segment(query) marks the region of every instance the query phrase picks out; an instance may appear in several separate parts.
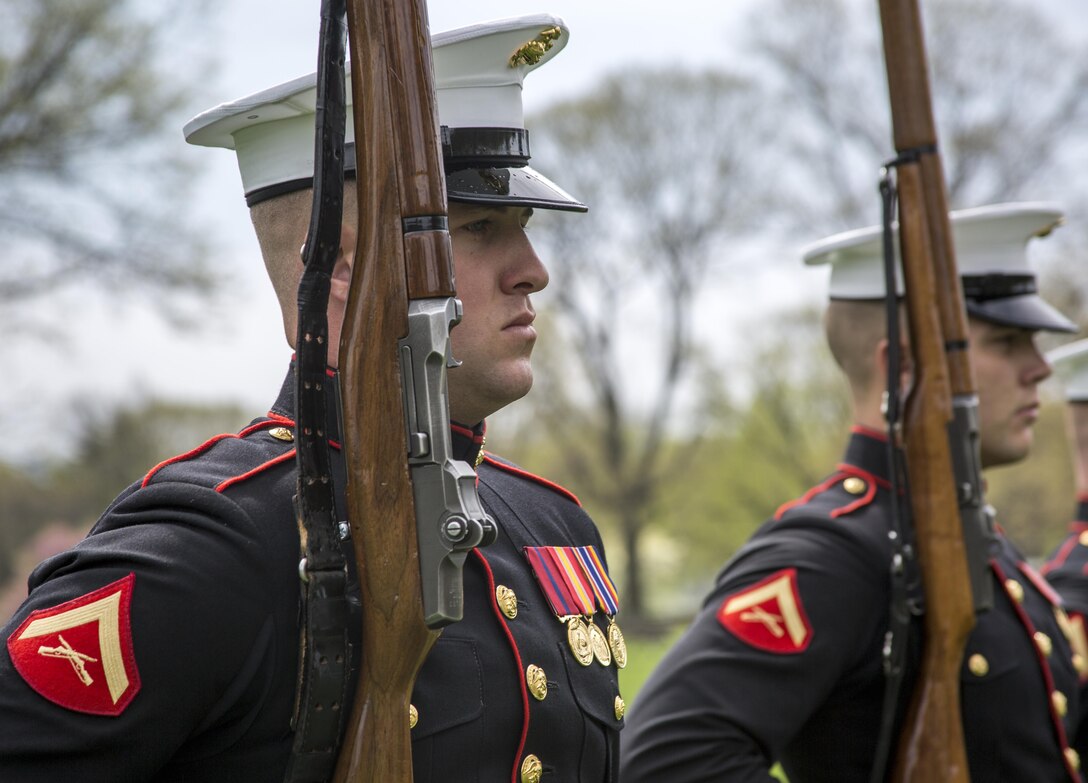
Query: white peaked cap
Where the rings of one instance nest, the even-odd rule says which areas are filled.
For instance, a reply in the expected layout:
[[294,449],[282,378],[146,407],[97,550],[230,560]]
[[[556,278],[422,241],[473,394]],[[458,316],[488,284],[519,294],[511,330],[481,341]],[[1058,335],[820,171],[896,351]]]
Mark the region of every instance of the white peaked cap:
[[[1076,331],[1076,326],[1038,296],[1035,276],[1029,265],[1027,249],[1031,239],[1047,235],[1064,220],[1061,208],[1052,203],[1024,202],[992,205],[950,212],[957,267],[962,281],[968,313],[980,319],[1018,327],[1056,331]],[[831,264],[829,299],[875,300],[884,298],[886,288],[884,275],[883,234],[880,225],[835,234],[802,249],[803,261],[809,265]],[[895,241],[897,293],[902,296],[903,286],[896,225]]]
[[1056,375],[1063,385],[1066,399],[1071,402],[1088,402],[1088,339],[1083,339],[1078,341],[1066,344],[1048,353],[1046,358],[1052,364]]
[[[431,36],[438,115],[443,129],[443,150],[447,171],[447,189],[451,200],[517,204],[584,211],[585,206],[525,164],[529,160],[528,137],[524,121],[522,94],[524,77],[556,56],[566,45],[570,33],[561,18],[542,14],[484,22]],[[316,72],[228,103],[221,104],[194,117],[184,127],[185,140],[195,145],[226,148],[236,152],[244,190],[250,204],[280,193],[311,186],[314,168]],[[345,138],[347,170],[353,174],[355,158],[350,75],[346,73],[348,112]],[[487,176],[448,176],[461,169],[487,170]]]

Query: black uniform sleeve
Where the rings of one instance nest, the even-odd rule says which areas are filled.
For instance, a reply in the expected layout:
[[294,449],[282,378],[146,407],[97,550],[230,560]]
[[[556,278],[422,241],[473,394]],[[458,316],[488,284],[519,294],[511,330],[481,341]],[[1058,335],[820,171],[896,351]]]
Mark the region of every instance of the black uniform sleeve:
[[[90,536],[72,550],[42,563],[31,578],[29,598],[4,628],[3,637],[8,640],[31,612],[66,604],[132,574],[130,612],[131,644],[139,679],[139,690],[117,717],[75,711],[43,698],[18,672],[6,647],[0,654],[0,781],[147,781],[185,745],[187,753],[206,754],[218,751],[204,742],[230,743],[230,735],[207,730],[226,721],[245,727],[239,716],[260,699],[268,684],[260,682],[261,659],[271,653],[272,615],[268,607],[265,550],[252,522],[232,500],[213,490],[180,483],[163,482],[130,492],[113,505]],[[56,677],[73,677],[69,661],[57,660]]]
[[[660,663],[634,701],[621,739],[622,779],[627,783],[668,780],[672,783],[764,783],[773,780],[768,771],[802,727],[860,664],[878,632],[886,593],[879,588],[879,569],[866,549],[850,536],[834,534],[835,526],[817,530],[784,525],[753,540],[723,572],[714,591],[692,625]],[[782,643],[777,651],[758,648],[725,627],[718,613],[732,596],[750,596],[753,587],[780,574],[795,579],[799,617],[807,622],[807,634]]]

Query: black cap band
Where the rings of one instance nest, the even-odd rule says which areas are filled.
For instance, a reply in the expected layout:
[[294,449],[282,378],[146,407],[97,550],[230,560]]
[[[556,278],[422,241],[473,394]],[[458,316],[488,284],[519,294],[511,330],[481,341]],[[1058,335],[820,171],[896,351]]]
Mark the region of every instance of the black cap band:
[[1015,275],[999,273],[991,273],[983,275],[962,275],[961,279],[965,298],[982,301],[1037,293],[1036,277],[1032,274],[1025,274]]
[[467,168],[496,168],[525,166],[530,158],[528,131],[522,128],[451,128],[442,125],[441,132],[442,151],[446,172]]
[[[260,202],[295,191],[311,188],[313,184],[313,177],[306,177],[277,183],[253,190],[245,195],[247,206],[251,208]],[[355,144],[351,142],[344,144],[344,171],[345,179],[354,179],[356,175],[357,162],[356,157]]]
[[[529,158],[528,131],[522,128],[449,128],[443,125],[441,139],[448,200],[452,201],[499,206],[518,206],[584,212],[587,207],[527,165]],[[246,203],[250,207],[274,197],[312,187],[314,178],[306,177],[261,187],[246,194]],[[345,179],[353,179],[356,175],[356,152],[354,142],[344,145]]]
[[[483,169],[525,166],[530,158],[528,131],[522,128],[451,128],[441,126],[441,139],[444,167],[446,173],[469,168]],[[291,192],[312,187],[313,177],[306,177],[261,187],[246,194],[247,206],[251,207],[262,201]],[[355,177],[357,165],[355,143],[349,142],[344,145],[344,169],[346,178]]]

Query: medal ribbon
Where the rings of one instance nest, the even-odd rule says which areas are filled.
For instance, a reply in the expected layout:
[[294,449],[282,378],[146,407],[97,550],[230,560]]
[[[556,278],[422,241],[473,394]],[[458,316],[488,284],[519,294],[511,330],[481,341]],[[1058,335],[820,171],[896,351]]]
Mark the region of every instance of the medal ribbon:
[[565,579],[560,575],[548,553],[549,547],[525,547],[524,551],[535,575],[556,616],[561,618],[573,616],[579,614],[576,601],[571,593]]
[[594,546],[573,547],[574,553],[588,578],[601,608],[609,617],[614,617],[618,610],[618,595],[615,587],[597,553]]
[[575,599],[581,615],[588,617],[593,615],[596,607],[593,589],[585,573],[578,563],[577,558],[573,551],[574,547],[548,547],[548,553],[567,585],[571,594]]

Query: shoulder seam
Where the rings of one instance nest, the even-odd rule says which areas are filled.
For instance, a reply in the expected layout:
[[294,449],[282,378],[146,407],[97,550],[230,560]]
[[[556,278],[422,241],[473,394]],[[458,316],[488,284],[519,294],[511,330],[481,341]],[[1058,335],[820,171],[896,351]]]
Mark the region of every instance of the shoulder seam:
[[498,460],[485,451],[484,456],[484,462],[507,473],[532,481],[553,491],[567,498],[581,508],[582,504],[576,495],[559,484],[515,466]]
[[864,494],[848,503],[829,512],[829,516],[834,519],[847,515],[858,509],[870,505],[875,498],[878,486],[890,490],[890,484],[876,475],[855,466],[843,463],[837,466],[836,472],[822,482],[809,489],[800,497],[782,504],[776,511],[773,519],[778,522],[789,510],[809,502],[817,496],[831,489],[837,484],[852,476],[863,479],[866,484],[866,490]]
[[[188,451],[162,461],[148,472],[140,484],[141,488],[146,488],[157,474],[167,466],[192,459],[207,451],[213,446],[223,440],[243,438],[254,432],[268,428],[279,423],[276,419],[269,419],[246,427],[237,433],[221,433],[210,438],[200,445]],[[248,471],[249,475],[255,471]],[[294,453],[293,448],[290,453]]]

